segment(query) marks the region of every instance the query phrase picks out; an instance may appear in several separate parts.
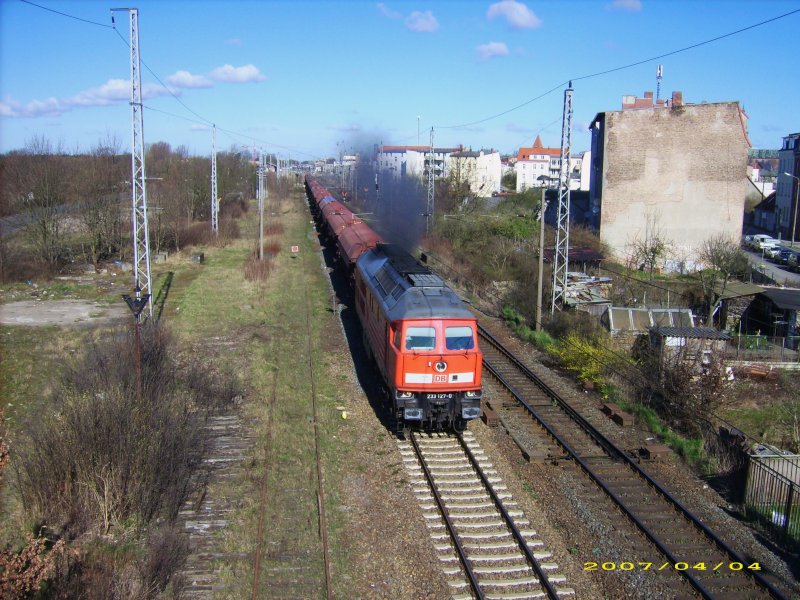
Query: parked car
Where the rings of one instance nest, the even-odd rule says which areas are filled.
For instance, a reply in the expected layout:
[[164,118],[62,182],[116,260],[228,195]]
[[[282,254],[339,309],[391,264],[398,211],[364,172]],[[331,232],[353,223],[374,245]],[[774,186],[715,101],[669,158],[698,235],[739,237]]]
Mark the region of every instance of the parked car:
[[[780,260],[781,252],[790,250],[792,249],[785,246],[767,246],[764,250],[764,255],[771,260],[777,262],[781,262]],[[786,260],[790,259],[787,255]]]
[[766,237],[759,239],[756,243],[755,249],[759,251],[765,251],[772,247],[776,247],[780,245],[780,241],[770,237]]
[[792,248],[784,246],[778,247],[778,254],[774,257],[775,262],[786,265],[792,252],[793,252]]
[[744,239],[751,238],[746,243],[751,249],[755,249],[760,250],[759,244],[763,240],[770,240],[774,239],[770,236],[765,234],[757,234],[748,236]]

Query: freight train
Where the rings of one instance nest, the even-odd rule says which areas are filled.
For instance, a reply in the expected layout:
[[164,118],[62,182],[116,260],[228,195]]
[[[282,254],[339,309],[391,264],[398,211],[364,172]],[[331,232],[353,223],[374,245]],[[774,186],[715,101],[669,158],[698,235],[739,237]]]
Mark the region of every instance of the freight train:
[[414,427],[429,430],[463,430],[469,420],[481,415],[481,386],[482,354],[478,345],[476,318],[441,278],[399,246],[387,243],[314,178],[305,177],[307,196],[321,236],[335,247],[337,256],[354,289],[356,314],[361,322],[366,352],[376,365],[389,398],[399,428]]

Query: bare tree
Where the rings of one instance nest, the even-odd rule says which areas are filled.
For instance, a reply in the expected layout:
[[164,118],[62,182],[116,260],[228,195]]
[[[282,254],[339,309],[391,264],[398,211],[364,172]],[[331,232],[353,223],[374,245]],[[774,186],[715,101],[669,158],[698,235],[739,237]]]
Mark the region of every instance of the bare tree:
[[703,241],[699,251],[699,260],[706,267],[698,272],[705,302],[708,309],[707,316],[707,323],[712,323],[714,315],[719,309],[724,299],[726,291],[730,282],[747,271],[748,267],[748,261],[741,249],[737,240],[723,235],[718,235]]
[[647,271],[651,280],[654,272],[663,262],[670,252],[672,244],[664,235],[660,228],[658,216],[654,214],[647,215],[643,237],[639,233],[629,244],[629,267]]
[[55,265],[61,253],[63,206],[66,198],[67,176],[67,169],[63,154],[58,148],[54,150],[48,139],[36,135],[27,144],[22,154],[27,159],[16,162],[9,175],[14,193],[15,203],[20,213],[24,214],[27,225],[26,229],[37,259],[51,266]]
[[97,144],[90,152],[87,163],[77,184],[81,199],[79,206],[79,217],[89,237],[85,252],[89,260],[96,265],[102,257],[112,255],[120,248],[123,217],[123,206],[120,202],[120,194],[130,157],[120,154],[121,144],[116,137],[110,136]]

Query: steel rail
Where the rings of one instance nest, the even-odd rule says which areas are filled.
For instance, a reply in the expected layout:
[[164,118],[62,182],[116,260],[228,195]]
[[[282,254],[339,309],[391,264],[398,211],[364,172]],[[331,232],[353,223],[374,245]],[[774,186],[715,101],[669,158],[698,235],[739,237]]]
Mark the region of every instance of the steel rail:
[[481,589],[465,550],[460,540],[455,527],[447,511],[442,498],[434,482],[433,477],[424,459],[422,452],[416,438],[416,434],[411,430],[410,436],[410,440],[414,448],[423,470],[434,498],[446,524],[448,531],[456,549],[458,556],[472,587],[472,590],[476,595],[479,600],[485,600],[485,595]]
[[[267,430],[264,445],[264,467],[259,492],[259,502],[260,502],[256,533],[256,538],[251,596],[252,600],[258,600],[261,569],[261,559],[264,540],[265,515],[269,489],[268,484],[269,469],[271,465],[275,407],[277,395],[277,387],[280,371],[275,369],[268,406],[266,424]],[[271,351],[274,346],[274,339],[270,343]]]
[[[641,477],[688,521],[712,542],[721,551],[740,563],[747,565],[747,561],[690,512],[684,505],[659,484],[626,454],[618,448],[581,415],[560,397],[558,393],[542,380],[508,350],[489,332],[479,324],[478,329],[480,334],[498,351],[544,392],[613,458],[619,459]],[[680,562],[664,545],[661,541],[625,504],[604,482],[567,442],[552,429],[546,421],[492,365],[484,359],[484,364],[487,368],[515,398],[548,432],[598,485],[606,492],[623,511],[673,564]],[[774,598],[778,600],[785,600],[785,596],[772,584],[758,573],[748,572],[751,577]],[[710,592],[687,570],[679,571],[704,598],[713,598]]]
[[474,469],[479,476],[484,486],[490,495],[496,507],[505,521],[507,525],[529,564],[539,579],[542,586],[551,600],[556,600],[559,598],[557,590],[550,582],[543,568],[530,549],[522,534],[517,527],[497,493],[475,457],[460,433],[457,437],[471,464]]
[[319,530],[322,540],[322,544],[327,600],[333,600],[333,593],[330,554],[328,540],[328,530],[325,506],[325,500],[321,456],[320,438],[316,388],[314,374],[313,357],[311,341],[310,297],[307,293],[305,307],[306,311],[307,343],[307,362],[310,380],[312,412],[315,446],[315,457],[317,481],[317,501],[319,520]]

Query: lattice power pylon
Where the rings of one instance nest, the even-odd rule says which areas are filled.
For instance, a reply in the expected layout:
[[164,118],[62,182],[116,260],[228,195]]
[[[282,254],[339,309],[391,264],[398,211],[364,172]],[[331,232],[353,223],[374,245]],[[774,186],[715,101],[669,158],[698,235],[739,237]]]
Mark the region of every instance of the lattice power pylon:
[[430,133],[430,149],[428,175],[427,197],[426,218],[426,234],[429,234],[430,226],[430,220],[434,217],[435,201],[435,156],[433,140],[434,138],[434,130],[432,126]]
[[212,232],[214,236],[218,236],[219,222],[219,201],[217,185],[216,145],[216,128],[214,124],[212,127],[212,142],[211,165],[211,222]]
[[138,20],[138,8],[116,9],[129,11],[130,21],[131,107],[132,139],[132,221],[134,256],[134,285],[137,296],[143,298],[148,295],[147,307],[149,316],[153,316],[150,261],[146,189],[145,151],[143,135],[143,125]]
[[551,314],[566,301],[568,281],[567,273],[568,269],[569,239],[570,198],[569,173],[569,161],[571,146],[571,131],[573,90],[570,80],[568,88],[564,91],[564,101],[562,127],[561,158],[559,177],[559,198],[555,249],[553,267],[553,288],[551,308]]

